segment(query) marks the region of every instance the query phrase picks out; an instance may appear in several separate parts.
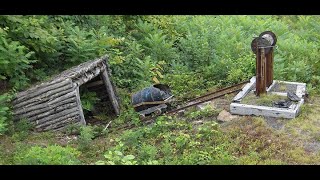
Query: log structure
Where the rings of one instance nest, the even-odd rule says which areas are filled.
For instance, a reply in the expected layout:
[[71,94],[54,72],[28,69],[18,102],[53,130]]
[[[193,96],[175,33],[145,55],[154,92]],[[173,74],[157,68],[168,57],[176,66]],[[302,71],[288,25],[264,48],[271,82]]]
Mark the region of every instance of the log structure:
[[81,64],[65,71],[47,81],[37,85],[25,91],[17,93],[12,103],[13,106],[14,120],[17,121],[25,119],[35,126],[35,131],[60,130],[70,124],[86,124],[80,99],[79,87],[83,85],[89,87],[100,88],[103,96],[109,100],[105,102],[111,105],[114,114],[119,115],[120,111],[118,100],[114,86],[110,79],[111,71],[108,65],[108,56],[103,56],[103,57],[90,61]]

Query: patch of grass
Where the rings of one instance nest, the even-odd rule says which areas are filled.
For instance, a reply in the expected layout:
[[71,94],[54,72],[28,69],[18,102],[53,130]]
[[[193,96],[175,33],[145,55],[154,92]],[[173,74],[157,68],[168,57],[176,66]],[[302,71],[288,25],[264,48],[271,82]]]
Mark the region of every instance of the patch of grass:
[[274,94],[264,94],[260,95],[260,97],[257,96],[253,93],[249,93],[249,94],[245,96],[241,103],[246,104],[262,106],[265,106],[272,107],[274,102],[276,102],[282,100],[287,100],[289,99],[285,96],[282,96]]
[[211,104],[208,104],[204,106],[203,109],[198,109],[194,107],[186,111],[184,115],[187,119],[191,120],[200,119],[206,119],[211,118],[218,116],[218,115],[221,110],[219,109],[214,108]]

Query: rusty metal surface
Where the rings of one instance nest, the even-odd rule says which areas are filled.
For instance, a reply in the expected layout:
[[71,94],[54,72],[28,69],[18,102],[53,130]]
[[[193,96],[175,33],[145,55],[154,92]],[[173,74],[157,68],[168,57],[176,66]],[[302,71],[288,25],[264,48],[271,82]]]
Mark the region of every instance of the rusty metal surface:
[[271,31],[264,31],[266,32],[262,32],[259,36],[260,37],[266,39],[270,42],[271,46],[275,46],[276,42],[277,42],[277,38],[275,34]]
[[265,49],[265,53],[267,54],[269,53],[271,48],[272,48],[271,44],[268,40],[261,37],[258,37],[254,39],[253,40],[251,43],[251,49],[256,55],[257,53],[257,49],[259,48],[263,48]]
[[189,100],[185,106],[175,109],[172,110],[164,114],[171,114],[193,106],[204,103],[205,102],[210,101],[214,99],[222,97],[228,94],[234,93],[242,90],[243,85],[244,85],[250,81],[244,81],[244,82],[221,89],[214,92],[209,93],[199,97]]

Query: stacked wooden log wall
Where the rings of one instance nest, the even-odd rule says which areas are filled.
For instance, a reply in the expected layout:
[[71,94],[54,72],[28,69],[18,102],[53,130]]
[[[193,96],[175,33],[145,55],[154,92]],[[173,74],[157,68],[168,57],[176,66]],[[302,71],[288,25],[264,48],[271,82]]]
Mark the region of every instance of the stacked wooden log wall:
[[51,129],[57,129],[63,126],[72,122],[76,123],[80,121],[76,93],[75,88],[70,78],[65,79],[61,78],[41,85],[24,92],[18,94],[13,102],[14,112],[14,121],[25,119],[35,126],[36,130],[43,131]]
[[[82,85],[100,74],[102,77],[107,76],[106,71],[107,67],[106,62],[106,57],[94,61],[90,61],[63,72],[49,81],[36,86],[25,91],[18,93],[13,101],[14,119],[16,121],[23,119],[27,120],[34,125],[37,131],[58,130],[62,129],[67,125],[72,123],[79,124],[86,124],[84,117],[80,99],[79,88]],[[111,98],[116,98],[112,87],[107,87],[107,91]],[[115,99],[112,106],[117,107],[116,112],[119,113],[117,100]],[[110,85],[110,82],[104,82],[106,86]]]

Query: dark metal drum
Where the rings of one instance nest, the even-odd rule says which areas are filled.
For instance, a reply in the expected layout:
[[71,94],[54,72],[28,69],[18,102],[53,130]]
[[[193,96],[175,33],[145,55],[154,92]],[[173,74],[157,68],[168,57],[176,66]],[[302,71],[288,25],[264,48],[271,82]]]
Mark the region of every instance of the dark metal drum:
[[133,104],[135,110],[137,111],[141,111],[161,104],[165,104],[167,101],[168,100],[173,97],[173,96],[170,89],[167,85],[162,84],[158,84],[144,89],[132,95],[132,106]]

